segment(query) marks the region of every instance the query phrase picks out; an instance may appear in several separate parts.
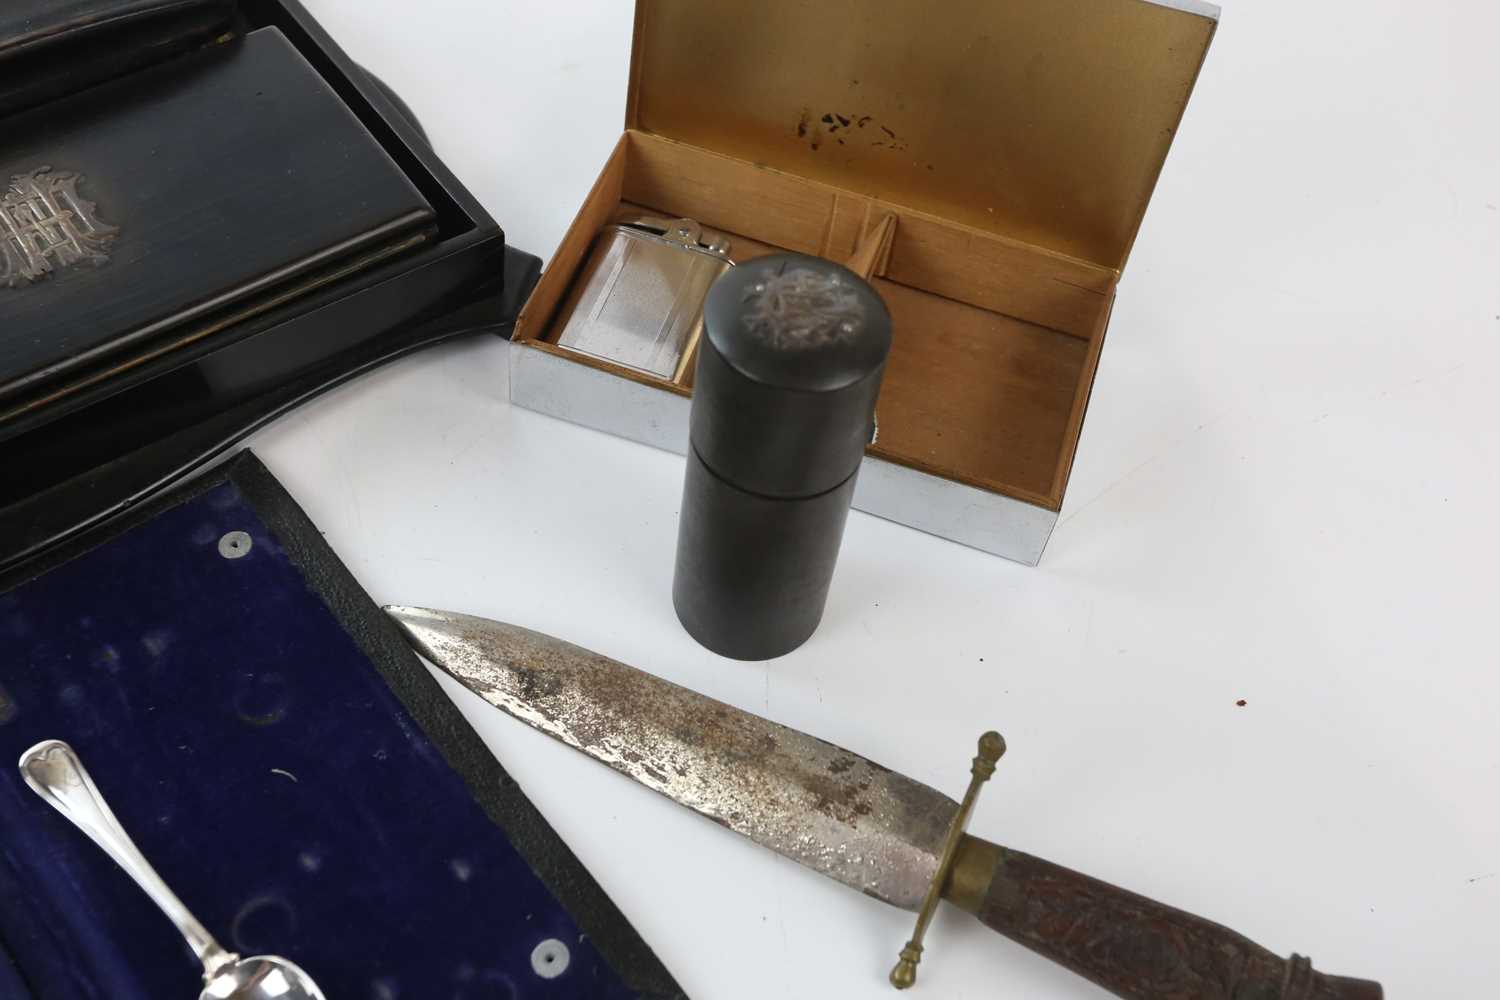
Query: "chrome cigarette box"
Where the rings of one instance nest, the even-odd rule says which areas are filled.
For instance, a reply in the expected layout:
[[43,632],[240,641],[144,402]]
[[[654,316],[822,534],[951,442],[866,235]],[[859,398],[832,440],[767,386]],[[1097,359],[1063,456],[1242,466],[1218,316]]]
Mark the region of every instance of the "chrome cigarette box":
[[875,287],[893,315],[894,338],[878,401],[879,436],[866,447],[853,507],[1027,564],[1038,563],[1063,507],[1122,273],[1217,25],[1217,9],[1205,0],[1024,0],[940,5],[924,0],[881,0],[878,17],[849,18],[850,4],[812,4],[802,0],[637,0],[623,132],[517,320],[509,369],[513,403],[683,454],[689,449],[689,402],[696,389],[692,355],[681,379],[663,378],[561,346],[565,300],[580,281],[601,226],[639,214],[692,217],[726,235],[741,265],[770,252],[808,253],[844,264]]

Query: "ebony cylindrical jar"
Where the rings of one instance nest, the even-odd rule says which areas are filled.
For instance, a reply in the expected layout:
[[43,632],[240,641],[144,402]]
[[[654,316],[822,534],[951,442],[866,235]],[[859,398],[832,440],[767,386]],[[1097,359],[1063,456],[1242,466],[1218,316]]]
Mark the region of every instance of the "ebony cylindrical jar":
[[730,270],[713,285],[706,298],[690,421],[690,444],[679,528],[673,598],[680,622],[699,643],[724,656],[747,660],[767,659],[790,652],[810,637],[822,617],[861,458],[873,435],[875,405],[892,337],[890,314],[872,287],[848,269],[821,258],[786,254],[753,259]]

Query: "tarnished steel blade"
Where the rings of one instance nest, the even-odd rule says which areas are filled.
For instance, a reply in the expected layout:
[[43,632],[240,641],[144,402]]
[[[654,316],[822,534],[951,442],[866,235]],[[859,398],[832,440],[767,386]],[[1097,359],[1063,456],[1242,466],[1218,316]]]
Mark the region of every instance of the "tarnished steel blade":
[[471,616],[418,608],[386,607],[421,654],[491,704],[762,845],[871,896],[916,911],[938,867],[945,833],[958,805],[939,792],[831,744],[712,699],[593,652],[531,630]]

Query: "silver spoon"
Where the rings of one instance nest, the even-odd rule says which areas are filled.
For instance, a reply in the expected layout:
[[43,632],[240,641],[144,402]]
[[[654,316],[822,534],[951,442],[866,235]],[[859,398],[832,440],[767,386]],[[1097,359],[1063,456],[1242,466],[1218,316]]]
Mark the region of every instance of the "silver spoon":
[[23,754],[18,765],[25,780],[32,789],[102,848],[137,884],[176,926],[204,966],[204,987],[199,1000],[327,1000],[305,971],[290,961],[277,956],[253,956],[245,959],[223,949],[155,872],[120,825],[73,749],[65,742],[50,739],[33,746]]

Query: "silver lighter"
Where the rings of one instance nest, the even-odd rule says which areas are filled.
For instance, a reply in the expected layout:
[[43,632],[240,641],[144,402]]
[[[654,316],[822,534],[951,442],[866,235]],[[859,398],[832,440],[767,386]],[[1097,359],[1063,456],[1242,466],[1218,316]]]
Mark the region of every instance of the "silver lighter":
[[734,263],[728,256],[730,243],[723,235],[705,230],[694,220],[641,217],[606,227],[601,232],[563,307],[566,321],[556,343],[560,346],[667,380],[680,380],[685,373],[702,326],[702,306],[710,285]]

